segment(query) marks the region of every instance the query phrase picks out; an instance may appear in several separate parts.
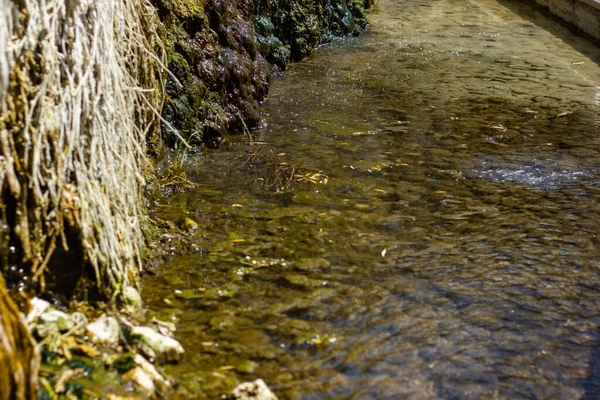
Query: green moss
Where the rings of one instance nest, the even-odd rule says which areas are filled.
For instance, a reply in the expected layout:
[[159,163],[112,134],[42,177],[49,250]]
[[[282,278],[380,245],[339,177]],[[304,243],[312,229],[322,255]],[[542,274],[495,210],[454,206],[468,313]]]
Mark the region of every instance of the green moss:
[[266,36],[272,36],[275,32],[275,27],[270,18],[264,15],[259,15],[254,18],[254,25],[256,33]]
[[182,19],[187,20],[194,18],[204,18],[204,1],[200,0],[169,0],[171,1],[166,1],[170,6],[173,11]]
[[163,22],[163,23],[169,19],[176,20],[183,23],[193,20],[206,20],[205,10],[204,12],[205,5],[205,1],[201,0],[154,0],[153,3],[158,10]]

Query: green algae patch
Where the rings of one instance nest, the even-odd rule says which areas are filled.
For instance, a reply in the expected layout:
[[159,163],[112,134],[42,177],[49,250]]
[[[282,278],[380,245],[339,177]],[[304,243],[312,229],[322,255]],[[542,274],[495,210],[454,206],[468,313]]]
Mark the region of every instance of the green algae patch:
[[303,275],[285,275],[284,278],[285,281],[290,284],[302,288],[315,288],[327,286],[328,282],[324,280],[310,278]]

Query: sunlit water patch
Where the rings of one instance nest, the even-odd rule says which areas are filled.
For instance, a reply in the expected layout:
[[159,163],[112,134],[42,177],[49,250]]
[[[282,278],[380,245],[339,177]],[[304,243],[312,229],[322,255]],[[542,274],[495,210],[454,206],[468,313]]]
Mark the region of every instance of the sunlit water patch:
[[532,158],[528,155],[517,155],[506,157],[482,157],[478,165],[471,170],[471,174],[490,181],[507,183],[516,183],[532,189],[541,190],[557,190],[566,185],[584,181],[593,181],[596,177],[596,169],[588,166],[582,166],[572,162],[568,162],[554,158]]

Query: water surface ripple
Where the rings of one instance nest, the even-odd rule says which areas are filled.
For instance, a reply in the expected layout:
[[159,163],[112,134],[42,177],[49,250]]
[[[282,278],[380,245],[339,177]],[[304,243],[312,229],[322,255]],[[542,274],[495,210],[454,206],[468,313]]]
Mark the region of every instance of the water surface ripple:
[[[168,263],[144,283],[151,315],[177,321],[177,336],[188,350],[185,362],[162,369],[179,380],[195,397],[216,398],[239,382],[261,377],[284,399],[543,399],[600,398],[600,237],[600,117],[600,50],[528,6],[508,0],[380,0],[371,17],[372,27],[369,35],[344,45],[324,47],[276,80],[264,109],[267,127],[257,133],[254,145],[232,137],[220,151],[208,152],[188,166],[190,178],[199,184],[193,191],[173,197],[158,213],[174,220],[184,213],[201,223],[191,254]],[[292,166],[308,178],[287,190],[275,190]]]

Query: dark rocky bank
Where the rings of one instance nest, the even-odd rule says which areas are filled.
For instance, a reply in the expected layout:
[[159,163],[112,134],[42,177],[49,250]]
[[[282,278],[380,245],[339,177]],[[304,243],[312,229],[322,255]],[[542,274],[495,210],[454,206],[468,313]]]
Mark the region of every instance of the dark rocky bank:
[[[169,49],[169,67],[175,77],[169,76],[166,83],[167,98],[163,112],[165,119],[189,142],[217,148],[225,133],[241,133],[259,126],[261,119],[258,107],[267,94],[272,74],[285,69],[288,62],[302,60],[319,44],[330,41],[334,36],[357,35],[366,28],[368,22],[363,11],[371,5],[371,0],[153,0],[163,24],[164,35]],[[167,140],[174,144],[177,135],[166,129]]]

